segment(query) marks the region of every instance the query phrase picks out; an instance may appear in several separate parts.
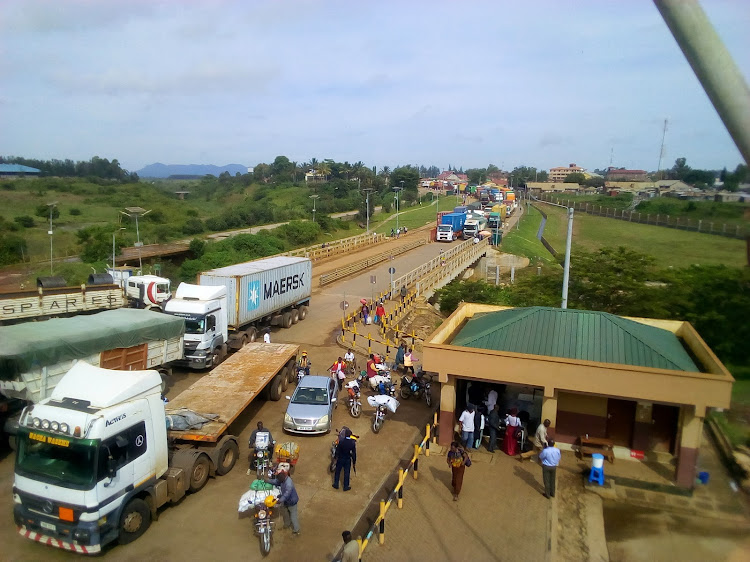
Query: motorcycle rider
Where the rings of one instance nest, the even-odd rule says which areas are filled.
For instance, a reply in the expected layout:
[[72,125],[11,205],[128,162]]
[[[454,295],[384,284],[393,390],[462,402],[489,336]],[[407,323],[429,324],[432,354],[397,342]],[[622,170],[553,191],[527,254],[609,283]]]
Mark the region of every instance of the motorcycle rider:
[[330,369],[331,375],[337,382],[339,393],[343,388],[343,384],[346,377],[346,365],[343,360],[341,356],[339,356],[336,362],[334,362]]
[[[259,436],[261,441],[265,441],[272,452],[275,442],[270,431],[264,425],[262,421],[257,421],[257,428],[252,432],[248,443],[251,450],[255,452]],[[253,453],[253,460],[250,467],[256,460],[256,455]],[[250,473],[250,468],[247,472]]]
[[299,499],[296,489],[289,475],[284,471],[279,471],[274,479],[265,479],[266,482],[281,487],[281,493],[278,499],[279,503],[283,504],[282,510],[282,514],[284,522],[284,527],[291,527],[294,534],[299,536],[300,530],[297,507]]
[[311,363],[308,358],[307,351],[303,350],[299,359],[298,358],[297,367],[304,369],[305,375],[310,375],[310,367]]

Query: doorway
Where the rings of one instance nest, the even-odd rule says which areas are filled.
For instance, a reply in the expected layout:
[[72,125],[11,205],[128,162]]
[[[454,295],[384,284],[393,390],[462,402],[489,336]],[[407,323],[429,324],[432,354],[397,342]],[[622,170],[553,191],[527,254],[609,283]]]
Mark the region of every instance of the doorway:
[[668,452],[671,454],[675,454],[675,447],[678,421],[679,417],[679,407],[659,404],[653,404],[652,411],[652,422],[650,434],[650,450],[660,452]]
[[632,401],[609,398],[607,402],[607,437],[616,445],[627,447],[631,447],[636,407],[636,402]]

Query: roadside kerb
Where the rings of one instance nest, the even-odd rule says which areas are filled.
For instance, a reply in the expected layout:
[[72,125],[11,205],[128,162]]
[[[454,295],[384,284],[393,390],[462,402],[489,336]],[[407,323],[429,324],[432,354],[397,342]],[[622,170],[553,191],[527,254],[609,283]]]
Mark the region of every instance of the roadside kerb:
[[333,272],[325,274],[320,276],[320,286],[323,286],[355,273],[360,273],[363,269],[390,259],[390,257],[405,253],[419,246],[426,244],[426,239],[422,239],[414,240],[391,251],[383,252],[374,256],[343,267]]
[[[423,452],[425,456],[429,456],[431,436],[434,432],[431,424],[426,424],[425,435],[420,443],[407,446],[392,471],[385,474],[371,500],[369,504],[351,527],[353,536],[357,536],[357,542],[359,546],[359,561],[377,530],[379,544],[384,544],[385,538],[385,518],[388,511],[395,499],[398,509],[403,508],[403,489],[408,475],[411,470],[415,481],[418,477],[419,454]],[[393,487],[385,499],[378,500],[374,499],[383,491],[387,489]],[[400,467],[409,451],[413,451],[411,459],[404,469]],[[368,520],[368,512],[374,513],[377,501],[377,516],[371,524]],[[340,559],[344,547],[341,543],[333,560]],[[396,479],[395,485],[389,485],[388,481],[392,481]]]

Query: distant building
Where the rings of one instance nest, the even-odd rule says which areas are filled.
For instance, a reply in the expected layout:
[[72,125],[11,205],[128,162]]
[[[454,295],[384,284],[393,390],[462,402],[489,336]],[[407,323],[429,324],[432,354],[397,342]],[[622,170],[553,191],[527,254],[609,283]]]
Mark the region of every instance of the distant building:
[[[528,190],[532,193],[538,195],[544,193],[578,193],[583,191],[583,188],[577,183],[562,183],[540,182],[527,182],[526,185]],[[591,188],[592,191],[595,191],[595,188]]]
[[605,178],[607,181],[630,182],[644,182],[649,181],[648,175],[646,171],[642,170],[616,169],[618,168],[609,167],[606,174]]
[[305,174],[305,182],[323,182],[327,180],[325,174],[320,174],[315,170],[311,170]]
[[41,171],[38,169],[18,164],[0,164],[0,177],[16,177],[29,174],[30,175],[38,175]]
[[567,167],[560,167],[550,168],[549,181],[554,182],[564,182],[567,176],[572,173],[585,173],[584,168],[578,166],[574,163],[572,163]]

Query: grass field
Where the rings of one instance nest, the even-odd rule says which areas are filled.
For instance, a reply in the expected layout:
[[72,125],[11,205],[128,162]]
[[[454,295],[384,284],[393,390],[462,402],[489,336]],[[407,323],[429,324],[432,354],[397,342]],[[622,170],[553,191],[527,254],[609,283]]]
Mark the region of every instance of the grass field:
[[[662,266],[685,267],[695,264],[740,267],[746,265],[745,242],[741,240],[668,228],[640,224],[577,213],[574,218],[573,237],[572,248],[594,251],[607,246],[613,247],[622,246],[648,254],[656,258],[658,265]],[[567,232],[567,215],[565,209],[542,203],[538,203],[548,216],[544,236],[558,252],[564,251]]]
[[518,225],[518,229],[513,229],[504,236],[501,245],[501,251],[516,255],[524,256],[530,259],[532,265],[541,262],[548,265],[557,263],[554,258],[536,237],[542,217],[539,211],[533,207],[529,207],[529,211],[523,214]]

